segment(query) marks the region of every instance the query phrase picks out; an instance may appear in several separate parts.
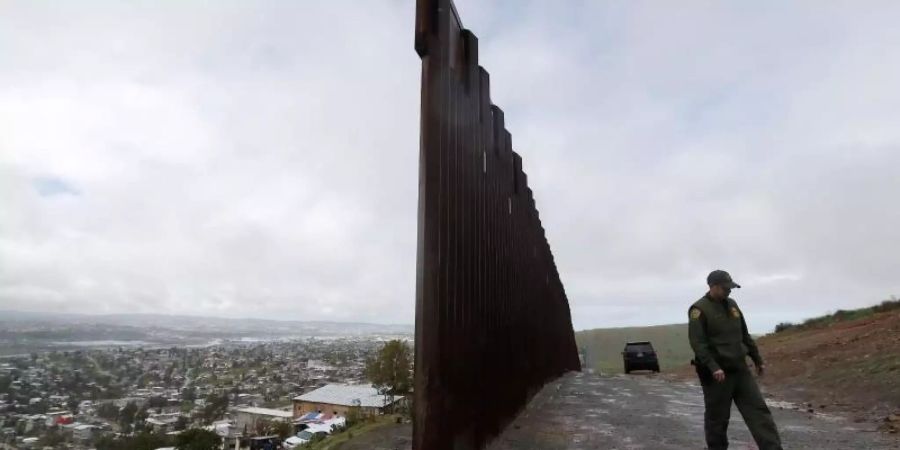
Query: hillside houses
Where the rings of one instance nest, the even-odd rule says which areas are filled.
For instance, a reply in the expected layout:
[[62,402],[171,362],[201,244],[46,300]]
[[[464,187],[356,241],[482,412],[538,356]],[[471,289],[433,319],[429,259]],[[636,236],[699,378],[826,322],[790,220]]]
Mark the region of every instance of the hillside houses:
[[250,412],[281,411],[275,416],[288,422],[295,421],[294,398],[329,385],[362,383],[366,357],[378,348],[378,342],[365,338],[279,342],[233,342],[209,347],[152,349],[120,348],[52,352],[0,360],[0,443],[13,444],[51,432],[62,433],[73,448],[88,448],[91,441],[100,437],[145,430],[163,433],[175,433],[187,427],[209,427],[215,424],[214,431],[230,439],[237,437],[245,430],[238,423],[249,423]]

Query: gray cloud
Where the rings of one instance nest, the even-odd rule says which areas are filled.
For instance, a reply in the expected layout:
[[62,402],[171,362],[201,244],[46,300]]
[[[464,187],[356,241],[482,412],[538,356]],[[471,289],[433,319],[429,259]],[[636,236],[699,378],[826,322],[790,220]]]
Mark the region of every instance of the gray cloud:
[[[100,2],[58,5],[23,2],[5,3],[0,25],[0,167],[0,308],[109,312],[136,311],[284,318],[411,322],[413,318],[419,62],[412,48],[413,3],[352,1],[145,5]],[[515,147],[522,155],[569,295],[576,328],[681,321],[711,268],[727,268],[745,285],[739,297],[755,331],[838,308],[858,307],[898,293],[900,210],[891,206],[900,187],[900,87],[900,31],[894,26],[900,11],[893,3],[863,10],[848,3],[658,4],[574,2],[563,7],[545,2],[486,3],[460,0],[457,5],[467,25],[480,36],[482,62],[491,73],[493,101],[504,108]]]

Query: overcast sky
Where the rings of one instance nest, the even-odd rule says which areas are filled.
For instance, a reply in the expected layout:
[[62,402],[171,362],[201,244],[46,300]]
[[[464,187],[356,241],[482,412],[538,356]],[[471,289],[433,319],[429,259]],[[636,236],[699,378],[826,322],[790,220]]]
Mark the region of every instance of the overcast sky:
[[[413,49],[414,1],[40,2],[0,2],[0,310],[106,313],[139,312],[412,324],[414,314],[416,215],[420,62]],[[570,302],[575,329],[685,322],[688,306],[704,292],[705,275],[714,268],[727,269],[744,288],[735,293],[755,333],[769,331],[776,323],[875,303],[900,292],[900,2],[854,2],[547,2],[458,0],[462,21],[480,37],[481,63],[491,72],[492,99],[505,110],[507,126],[527,171]]]

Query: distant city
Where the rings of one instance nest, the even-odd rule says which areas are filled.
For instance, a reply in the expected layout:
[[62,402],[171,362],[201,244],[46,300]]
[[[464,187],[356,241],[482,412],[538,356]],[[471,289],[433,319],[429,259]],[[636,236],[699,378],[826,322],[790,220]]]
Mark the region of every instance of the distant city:
[[257,319],[236,319],[209,317],[136,314],[92,315],[0,311],[0,357],[14,355],[26,355],[32,352],[125,347],[162,348],[173,346],[208,346],[232,341],[247,342],[262,342],[281,341],[311,338],[333,338],[355,336],[412,336],[413,325],[389,325],[362,323],[284,321]]
[[226,319],[176,316],[72,316],[10,312],[0,315],[0,444],[39,448],[63,439],[70,450],[96,448],[103,439],[146,431],[170,433],[192,428],[206,427],[226,439],[247,434],[247,419],[237,424],[242,414],[275,421],[300,415],[294,399],[329,385],[366,385],[365,362],[386,342],[393,339],[412,341],[412,326]]

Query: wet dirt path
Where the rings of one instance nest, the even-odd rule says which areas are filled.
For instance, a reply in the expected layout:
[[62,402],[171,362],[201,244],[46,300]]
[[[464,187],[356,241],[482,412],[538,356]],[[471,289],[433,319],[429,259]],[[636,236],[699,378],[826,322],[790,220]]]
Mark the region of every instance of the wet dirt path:
[[[649,375],[602,376],[583,373],[571,373],[545,386],[524,411],[488,449],[497,450],[666,449],[704,449],[702,392],[699,385],[665,380]],[[772,401],[770,405],[781,433],[784,449],[899,449],[900,441],[877,432],[871,424],[856,424],[842,417],[808,413]],[[757,449],[738,411],[734,407],[729,429],[730,449]]]

